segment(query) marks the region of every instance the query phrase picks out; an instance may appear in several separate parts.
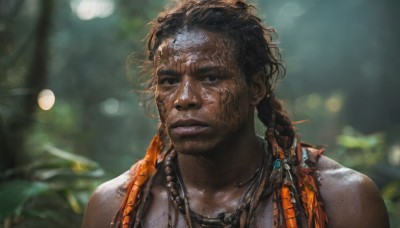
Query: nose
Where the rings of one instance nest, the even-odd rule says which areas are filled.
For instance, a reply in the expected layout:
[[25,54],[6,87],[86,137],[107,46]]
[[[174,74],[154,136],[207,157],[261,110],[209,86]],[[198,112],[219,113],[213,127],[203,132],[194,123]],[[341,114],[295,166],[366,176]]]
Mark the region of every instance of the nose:
[[182,80],[181,85],[177,93],[176,100],[175,98],[174,104],[175,108],[180,111],[184,110],[195,109],[199,108],[200,106],[200,99],[197,89],[196,91],[196,86],[189,80]]

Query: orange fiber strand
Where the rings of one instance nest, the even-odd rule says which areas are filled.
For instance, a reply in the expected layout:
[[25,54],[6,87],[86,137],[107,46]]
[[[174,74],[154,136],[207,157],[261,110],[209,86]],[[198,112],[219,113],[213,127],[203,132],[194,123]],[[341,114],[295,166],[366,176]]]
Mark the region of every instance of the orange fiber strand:
[[282,204],[284,215],[286,226],[286,228],[295,228],[299,227],[297,225],[294,207],[292,203],[292,198],[290,195],[290,190],[288,186],[282,186],[281,191],[281,196]]
[[[316,172],[315,166],[324,149],[316,149],[304,144],[303,147],[298,147],[298,157],[300,161],[304,157],[307,157],[305,162],[300,166],[298,171],[300,176],[298,184],[300,191],[300,197],[307,219],[308,227],[321,228],[326,227],[328,221],[328,217],[325,210],[319,194],[319,190],[317,185],[317,181],[315,176]],[[306,156],[302,154],[306,152]]]
[[278,148],[278,153],[279,157],[282,161],[286,158],[284,153],[282,149],[279,147]]
[[134,221],[134,215],[132,215],[132,212],[137,210],[137,208],[140,202],[140,195],[143,189],[146,182],[152,175],[156,170],[157,155],[161,152],[162,142],[159,136],[160,135],[156,135],[151,142],[147,150],[144,158],[136,163],[131,169],[130,172],[131,178],[127,187],[128,192],[125,197],[123,201],[122,206],[120,209],[120,214],[122,211],[122,221],[121,228],[129,228]]
[[325,211],[324,211],[322,203],[318,200],[316,192],[317,187],[314,180],[312,176],[308,175],[303,176],[303,181],[305,181],[301,199],[303,203],[303,207],[305,208],[305,212],[307,216],[308,227],[322,228],[326,226],[325,225],[328,219]]

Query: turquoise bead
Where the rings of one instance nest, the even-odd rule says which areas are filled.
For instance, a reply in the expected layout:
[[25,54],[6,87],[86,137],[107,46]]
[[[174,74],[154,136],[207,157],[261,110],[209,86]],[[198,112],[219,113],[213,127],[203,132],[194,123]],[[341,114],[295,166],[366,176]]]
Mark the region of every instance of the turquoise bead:
[[276,159],[274,162],[273,167],[274,165],[274,169],[279,169],[281,166],[281,160],[280,159]]

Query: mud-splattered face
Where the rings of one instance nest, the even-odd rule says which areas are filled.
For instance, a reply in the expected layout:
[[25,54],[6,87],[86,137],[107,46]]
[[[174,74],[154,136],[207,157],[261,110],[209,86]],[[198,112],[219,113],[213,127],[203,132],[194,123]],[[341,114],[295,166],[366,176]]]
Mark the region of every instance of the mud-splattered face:
[[160,118],[178,152],[189,154],[200,154],[209,152],[226,142],[234,136],[245,130],[253,118],[252,107],[249,103],[249,95],[247,85],[234,56],[234,47],[231,41],[222,37],[218,34],[199,29],[191,30],[182,30],[175,35],[163,41],[157,51],[154,62],[154,74],[157,80],[155,95]]

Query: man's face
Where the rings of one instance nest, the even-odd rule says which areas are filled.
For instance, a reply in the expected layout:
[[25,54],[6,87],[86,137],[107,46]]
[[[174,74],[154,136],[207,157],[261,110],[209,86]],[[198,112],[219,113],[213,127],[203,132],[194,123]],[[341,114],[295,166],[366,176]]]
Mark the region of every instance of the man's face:
[[234,56],[234,47],[231,41],[222,37],[218,34],[199,29],[182,30],[175,35],[163,41],[157,51],[154,62],[154,74],[157,80],[155,95],[161,121],[165,127],[177,151],[181,153],[199,155],[206,153],[215,149],[244,132],[249,127],[249,121],[253,119],[253,108],[249,103],[248,89],[244,78],[241,74]]

